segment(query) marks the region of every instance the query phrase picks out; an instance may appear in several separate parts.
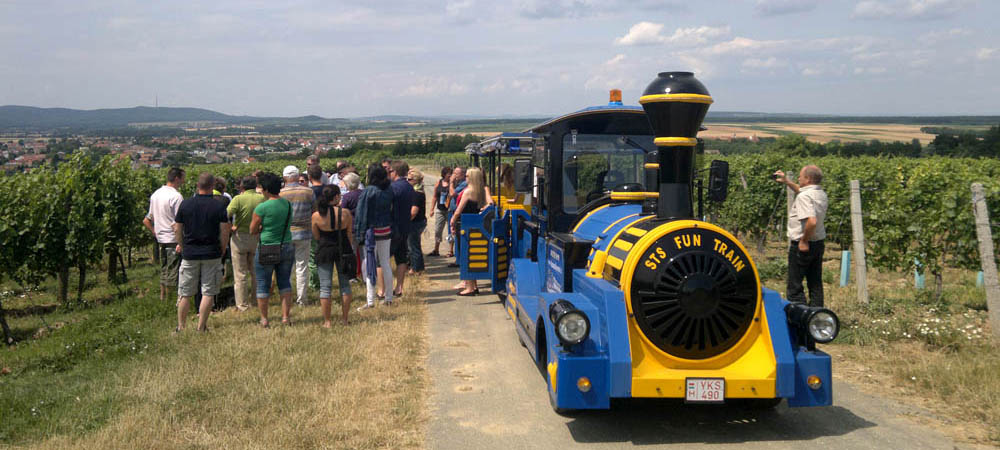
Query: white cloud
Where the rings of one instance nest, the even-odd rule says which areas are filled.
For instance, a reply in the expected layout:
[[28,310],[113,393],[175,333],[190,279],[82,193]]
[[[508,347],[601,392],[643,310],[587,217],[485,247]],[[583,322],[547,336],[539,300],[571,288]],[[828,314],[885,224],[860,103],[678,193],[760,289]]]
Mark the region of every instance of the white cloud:
[[718,43],[705,49],[706,53],[714,55],[742,54],[785,49],[795,42],[794,41],[784,40],[758,40],[742,37],[736,37],[731,40]]
[[750,69],[771,69],[784,67],[788,64],[786,62],[775,57],[773,56],[765,59],[761,58],[753,58],[745,59],[742,63],[742,67]]
[[615,43],[619,45],[649,45],[661,43],[663,38],[660,33],[664,25],[644,21],[634,24],[624,36],[616,39]]
[[818,0],[757,0],[754,9],[756,14],[760,16],[774,16],[805,12],[813,10],[818,4]]
[[706,26],[683,28],[677,28],[669,37],[661,34],[664,25],[645,21],[634,24],[625,35],[615,40],[615,44],[628,46],[638,45],[669,44],[679,46],[690,46],[703,45],[711,41],[728,36],[731,32],[730,26],[722,26],[718,27]]
[[466,84],[440,77],[423,77],[401,91],[399,95],[405,97],[433,97],[441,95],[451,95],[449,96],[462,95],[468,93],[470,89]]
[[587,80],[584,84],[584,88],[588,90],[602,88],[606,89],[619,88],[632,88],[633,84],[630,78],[626,76],[630,71],[624,54],[617,54],[596,68],[593,74]]
[[804,76],[818,76],[823,74],[824,73],[822,69],[813,67],[806,67],[800,72]]
[[852,71],[856,75],[862,75],[866,74],[873,75],[884,74],[888,70],[884,67],[857,67]]
[[852,17],[864,19],[894,19],[917,20],[931,20],[942,19],[953,16],[975,2],[972,0],[865,0],[857,3],[853,11]]
[[996,58],[996,57],[1000,56],[1000,48],[979,48],[975,54],[975,58],[980,61],[984,61]]
[[953,29],[929,32],[922,35],[918,38],[920,41],[929,44],[933,44],[958,38],[973,35],[972,31],[964,28],[951,28]]

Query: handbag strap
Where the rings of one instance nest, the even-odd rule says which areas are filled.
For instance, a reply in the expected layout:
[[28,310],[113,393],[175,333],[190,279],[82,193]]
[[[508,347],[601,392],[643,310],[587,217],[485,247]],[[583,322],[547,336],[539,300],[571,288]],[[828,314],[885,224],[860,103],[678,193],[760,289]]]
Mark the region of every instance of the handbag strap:
[[282,236],[280,244],[282,245],[285,243],[284,238],[284,233],[289,224],[292,213],[292,205],[290,201],[286,200],[285,200],[288,205],[288,212],[285,223],[281,230]]
[[334,230],[337,234],[338,240],[338,248],[341,254],[345,253],[343,245],[343,233],[340,232],[339,227],[342,221],[343,208],[341,207],[338,212],[338,216],[336,219]]

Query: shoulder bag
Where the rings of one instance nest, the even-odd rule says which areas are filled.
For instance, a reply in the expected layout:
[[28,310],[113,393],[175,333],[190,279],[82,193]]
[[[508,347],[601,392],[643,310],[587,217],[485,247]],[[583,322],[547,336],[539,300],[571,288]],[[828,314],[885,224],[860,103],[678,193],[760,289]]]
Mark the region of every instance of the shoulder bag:
[[281,249],[284,242],[284,232],[288,225],[292,211],[291,203],[286,200],[288,207],[288,214],[285,222],[281,230],[281,242],[277,244],[272,244],[264,245],[259,242],[258,249],[258,262],[262,265],[275,265],[281,263]]

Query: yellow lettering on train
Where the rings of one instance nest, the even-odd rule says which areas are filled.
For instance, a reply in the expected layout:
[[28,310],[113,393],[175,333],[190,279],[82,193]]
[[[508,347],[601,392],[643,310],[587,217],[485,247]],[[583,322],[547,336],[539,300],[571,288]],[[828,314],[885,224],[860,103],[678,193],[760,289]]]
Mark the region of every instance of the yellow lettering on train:
[[654,271],[666,256],[667,256],[665,251],[661,247],[657,247],[656,249],[647,256],[647,259],[644,263],[645,266]]
[[677,249],[682,249],[686,247],[697,246],[701,247],[701,236],[698,234],[683,234],[685,235],[675,236],[674,241]]
[[739,272],[745,267],[745,263],[742,259],[740,255],[735,252],[735,248],[729,249],[728,245],[722,242],[718,239],[714,239],[715,244],[714,249],[724,258],[733,265],[737,272]]

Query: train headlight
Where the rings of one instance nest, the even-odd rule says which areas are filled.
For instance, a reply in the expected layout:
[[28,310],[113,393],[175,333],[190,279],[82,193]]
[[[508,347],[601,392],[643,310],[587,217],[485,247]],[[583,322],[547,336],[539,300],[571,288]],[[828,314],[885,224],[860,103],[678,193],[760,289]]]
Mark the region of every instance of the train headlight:
[[819,343],[827,343],[833,340],[837,335],[839,331],[839,325],[837,317],[830,311],[825,309],[821,309],[813,314],[810,318],[808,324],[808,331],[811,337]]
[[573,304],[565,300],[558,300],[549,307],[550,319],[555,328],[556,334],[560,341],[564,346],[578,344],[584,341],[589,336],[590,326],[589,320],[583,312],[575,308]]
[[824,344],[833,341],[839,333],[839,320],[835,314],[828,309],[819,307],[812,307],[799,303],[791,303],[786,308],[786,313],[790,324],[798,328],[809,335],[815,342]]

